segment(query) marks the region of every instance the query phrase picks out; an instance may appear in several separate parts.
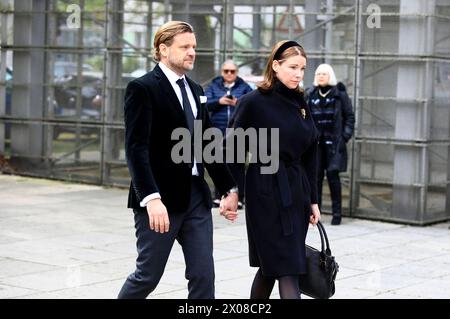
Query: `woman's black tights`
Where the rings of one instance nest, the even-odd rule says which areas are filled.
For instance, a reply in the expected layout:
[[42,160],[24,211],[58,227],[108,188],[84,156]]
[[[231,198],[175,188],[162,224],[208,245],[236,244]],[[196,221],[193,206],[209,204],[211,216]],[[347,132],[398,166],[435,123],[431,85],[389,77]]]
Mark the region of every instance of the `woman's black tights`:
[[251,288],[251,292],[250,299],[269,299],[271,293],[273,289],[275,281],[277,278],[278,281],[280,297],[282,299],[300,299],[300,292],[298,284],[298,276],[284,276],[276,278],[266,276],[262,275],[261,269],[258,269]]

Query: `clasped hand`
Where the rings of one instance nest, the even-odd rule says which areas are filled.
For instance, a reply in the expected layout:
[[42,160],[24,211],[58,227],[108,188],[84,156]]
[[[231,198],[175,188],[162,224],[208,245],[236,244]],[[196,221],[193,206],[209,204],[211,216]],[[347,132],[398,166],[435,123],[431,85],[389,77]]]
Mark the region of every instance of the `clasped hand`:
[[237,219],[238,215],[237,211],[238,205],[238,197],[237,193],[231,193],[221,199],[220,204],[219,210],[221,215],[225,217],[227,219],[234,222]]

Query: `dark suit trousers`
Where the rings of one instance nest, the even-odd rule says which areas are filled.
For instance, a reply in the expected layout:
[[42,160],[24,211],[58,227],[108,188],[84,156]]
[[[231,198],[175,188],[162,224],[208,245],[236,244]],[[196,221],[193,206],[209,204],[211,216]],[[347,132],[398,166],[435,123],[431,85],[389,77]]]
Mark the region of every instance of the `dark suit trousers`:
[[150,230],[148,214],[145,209],[138,209],[134,210],[138,257],[136,261],[136,271],[128,276],[117,298],[144,299],[155,289],[163,274],[172,247],[176,238],[182,248],[186,265],[185,277],[188,281],[189,299],[214,299],[214,273],[212,233],[212,219],[211,210],[207,208],[201,183],[205,182],[196,176],[192,183],[191,201],[188,210],[182,213],[174,214],[169,214],[170,225],[169,232],[163,234]]

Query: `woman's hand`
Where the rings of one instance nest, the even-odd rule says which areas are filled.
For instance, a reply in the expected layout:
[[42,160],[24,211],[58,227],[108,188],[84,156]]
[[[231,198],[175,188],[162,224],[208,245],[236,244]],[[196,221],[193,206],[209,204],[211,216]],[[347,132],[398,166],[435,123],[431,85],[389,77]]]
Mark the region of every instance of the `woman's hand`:
[[238,215],[237,211],[238,205],[238,194],[236,193],[229,193],[229,194],[221,199],[219,211],[221,215],[222,215],[227,219],[233,222],[237,219]]
[[320,211],[318,205],[319,204],[312,204],[311,206],[311,210],[310,221],[309,219],[310,224],[315,225],[317,224],[320,219]]

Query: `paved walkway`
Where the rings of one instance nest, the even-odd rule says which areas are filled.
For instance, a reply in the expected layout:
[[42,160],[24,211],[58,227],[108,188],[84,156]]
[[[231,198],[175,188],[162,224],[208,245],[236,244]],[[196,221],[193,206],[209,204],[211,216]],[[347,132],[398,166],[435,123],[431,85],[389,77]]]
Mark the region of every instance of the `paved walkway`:
[[[136,254],[132,213],[125,208],[127,196],[126,190],[4,175],[0,175],[0,298],[115,298],[127,275],[133,270]],[[335,298],[450,298],[450,237],[449,222],[426,227],[418,227],[346,218],[340,226],[329,226],[330,216],[324,215],[323,219],[330,238],[333,253],[341,266],[337,277]],[[217,210],[213,210],[214,220],[214,253],[216,268],[216,298],[248,298],[255,269],[248,267],[246,233],[243,215],[236,223],[231,223],[219,216]],[[161,282],[150,298],[186,298],[187,294],[183,256],[179,245],[175,244]],[[318,236],[316,228],[311,228],[307,241],[317,247]],[[278,292],[275,286],[272,298],[278,298]]]

